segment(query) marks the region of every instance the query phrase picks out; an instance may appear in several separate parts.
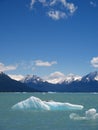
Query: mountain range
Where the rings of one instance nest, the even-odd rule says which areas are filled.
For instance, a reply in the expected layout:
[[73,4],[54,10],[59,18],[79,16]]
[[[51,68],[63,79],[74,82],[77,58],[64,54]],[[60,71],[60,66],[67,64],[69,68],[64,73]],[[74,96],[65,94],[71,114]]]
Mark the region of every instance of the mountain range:
[[98,71],[94,71],[96,72],[92,72],[82,77],[81,78],[74,75],[70,75],[66,76],[63,80],[54,84],[44,80],[41,78],[35,75],[28,75],[24,77],[21,81],[17,81],[10,78],[9,76],[2,72],[0,74],[0,92],[98,92]]

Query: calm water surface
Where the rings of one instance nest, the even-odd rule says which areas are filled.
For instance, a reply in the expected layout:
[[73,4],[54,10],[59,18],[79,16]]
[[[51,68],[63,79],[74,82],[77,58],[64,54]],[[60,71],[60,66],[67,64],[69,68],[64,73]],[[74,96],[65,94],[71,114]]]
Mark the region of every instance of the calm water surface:
[[[76,113],[81,116],[85,116],[85,111],[89,110],[87,109],[95,108],[98,113],[98,94],[96,93],[73,93],[0,93],[0,130],[98,130],[98,119],[84,120],[78,120],[70,119],[70,117],[69,117],[71,113]],[[64,111],[29,111],[12,110],[11,107],[15,104],[32,96],[34,96],[46,101],[48,100],[52,100],[62,102],[68,102],[74,104],[79,104],[84,106],[84,109],[82,110],[78,110],[74,111],[70,110]]]

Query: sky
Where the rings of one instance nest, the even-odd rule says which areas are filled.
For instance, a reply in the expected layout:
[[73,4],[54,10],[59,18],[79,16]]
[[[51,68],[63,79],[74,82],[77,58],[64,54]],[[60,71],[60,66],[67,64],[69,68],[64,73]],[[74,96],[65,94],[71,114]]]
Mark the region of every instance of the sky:
[[16,79],[20,79],[24,76],[28,74],[33,74],[42,77],[52,78],[57,77],[61,77],[65,75],[72,74],[78,75],[82,76],[90,72],[98,70],[98,0],[8,0],[0,0],[0,70],[7,74]]

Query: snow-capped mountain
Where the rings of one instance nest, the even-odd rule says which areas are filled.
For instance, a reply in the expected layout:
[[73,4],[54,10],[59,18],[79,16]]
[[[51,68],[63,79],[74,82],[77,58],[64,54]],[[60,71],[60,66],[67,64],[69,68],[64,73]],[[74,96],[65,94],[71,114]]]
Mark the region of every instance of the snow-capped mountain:
[[44,82],[43,79],[42,79],[39,77],[35,75],[28,75],[24,77],[21,81],[23,83],[35,83],[36,84],[40,82]]
[[62,84],[63,83],[68,84],[74,81],[80,81],[82,77],[77,75],[72,74],[68,74],[68,76],[67,74],[63,80],[58,83]]
[[35,84],[42,83],[46,82],[54,84],[71,84],[71,83],[76,81],[80,82],[78,81],[82,82],[97,81],[98,81],[98,71],[94,71],[96,72],[92,72],[82,77],[78,75],[70,74],[66,75],[62,77],[62,76],[58,78],[59,77],[54,77],[53,79],[53,76],[51,80],[51,78],[48,80],[44,80],[41,78],[35,75],[28,75],[24,77],[21,81],[23,83],[34,83]]
[[[64,77],[62,76],[64,79],[63,79],[61,83],[61,81],[57,83],[50,83],[46,81],[45,81],[39,77],[35,75],[28,75],[24,78],[21,81],[21,82],[11,79],[9,76],[1,72],[0,73],[0,92],[98,92],[98,72],[96,71],[94,72],[92,72],[86,75],[81,78],[81,77],[76,75],[70,74]],[[56,79],[58,80],[59,79],[55,77],[55,79]]]
[[53,73],[52,73],[48,76],[44,77],[45,80],[50,83],[55,84],[59,84],[66,83],[67,84],[77,80],[81,80],[81,76],[75,75],[71,73],[67,75],[65,75],[62,73],[57,71]]
[[98,71],[93,71],[95,72],[92,72],[82,77],[82,81],[86,82],[93,81],[98,81]]

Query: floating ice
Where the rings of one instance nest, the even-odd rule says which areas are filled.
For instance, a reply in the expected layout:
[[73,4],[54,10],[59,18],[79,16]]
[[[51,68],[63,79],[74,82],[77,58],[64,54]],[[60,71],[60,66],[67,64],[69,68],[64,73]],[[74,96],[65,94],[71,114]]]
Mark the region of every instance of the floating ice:
[[75,113],[71,113],[69,117],[71,118],[69,119],[78,120],[85,120],[86,118],[87,117],[82,117]]
[[27,110],[55,110],[53,111],[58,110],[79,110],[83,109],[83,106],[82,105],[78,105],[67,103],[58,102],[52,101],[43,101],[40,99],[33,96],[29,98],[16,104],[12,107],[12,109]]
[[85,113],[87,119],[94,119],[98,118],[98,113],[96,113],[96,109],[92,108],[93,109],[90,109],[87,111]]
[[79,115],[75,113],[71,113],[69,117],[71,118],[69,119],[78,120],[91,120],[98,119],[98,113],[97,113],[95,108],[91,108],[93,109],[89,109],[89,110],[85,112],[85,116],[84,117],[80,116]]

